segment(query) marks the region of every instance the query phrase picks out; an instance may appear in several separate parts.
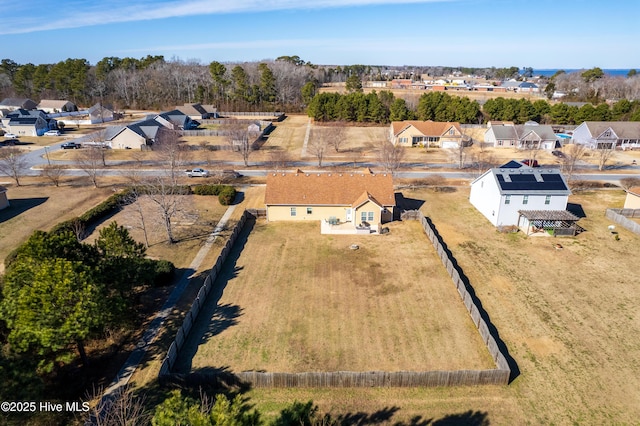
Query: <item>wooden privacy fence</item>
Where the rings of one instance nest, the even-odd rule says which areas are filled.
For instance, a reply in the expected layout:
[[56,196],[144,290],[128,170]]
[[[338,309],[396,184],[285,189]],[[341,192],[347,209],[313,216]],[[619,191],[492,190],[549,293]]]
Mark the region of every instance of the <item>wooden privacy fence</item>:
[[187,313],[180,328],[179,328],[173,341],[170,346],[161,366],[159,376],[169,375],[174,366],[179,353],[183,346],[199,313],[207,298],[217,277],[237,238],[249,217],[253,216],[249,211],[245,210],[242,216],[233,229],[231,234],[220,254],[205,280],[192,304],[191,309]]
[[[493,359],[498,368],[487,370],[426,371],[404,371],[392,372],[378,371],[360,372],[346,371],[289,373],[285,372],[265,372],[253,371],[233,372],[223,371],[215,373],[189,375],[192,379],[214,383],[219,382],[242,384],[249,384],[254,387],[376,387],[427,387],[473,385],[508,385],[511,373],[510,367],[491,331],[454,265],[454,260],[443,247],[430,223],[420,212],[412,211],[403,213],[402,220],[413,219],[421,221],[425,231],[443,262]],[[234,229],[231,237],[224,248],[201,289],[168,351],[160,370],[160,377],[179,378],[184,381],[185,375],[171,373],[179,352],[225,260],[248,217],[266,217],[266,209],[245,210],[241,220]]]
[[606,217],[617,224],[634,233],[640,235],[640,223],[638,223],[628,219],[629,218],[640,218],[640,209],[607,209],[605,213]]
[[427,218],[420,211],[408,211],[402,214],[402,220],[418,220],[422,225],[424,231],[433,245],[458,291],[463,302],[489,351],[498,369],[489,371],[493,371],[502,378],[504,384],[508,384],[511,373],[511,369],[507,360],[506,356],[501,350],[496,337],[492,334],[491,329],[484,318],[474,299],[467,289],[458,269],[456,260],[451,253],[445,249],[437,234],[435,228]]

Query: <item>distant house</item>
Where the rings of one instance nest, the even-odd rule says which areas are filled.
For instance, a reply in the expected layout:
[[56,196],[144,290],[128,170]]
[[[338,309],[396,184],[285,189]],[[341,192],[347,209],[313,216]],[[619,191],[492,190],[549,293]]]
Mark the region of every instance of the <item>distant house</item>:
[[19,136],[42,136],[49,128],[50,121],[44,111],[34,110],[16,109],[0,119],[5,132],[13,133]]
[[503,122],[489,122],[487,130],[485,131],[484,138],[485,143],[490,144],[495,147],[518,147],[519,143],[519,138],[513,123],[507,124],[503,124]]
[[635,149],[640,148],[640,122],[607,122],[585,121],[574,130],[571,138],[572,143],[584,145],[591,149],[609,149],[613,148],[628,149]]
[[640,187],[633,187],[627,190],[627,194],[624,206],[625,209],[640,209]]
[[296,172],[268,174],[265,198],[268,221],[320,221],[322,233],[361,233],[380,232],[382,224],[393,220],[395,198],[392,174],[354,173],[305,173],[299,170]]
[[175,107],[175,110],[177,110],[191,118],[193,120],[198,120],[218,118],[218,113],[217,109],[212,105],[204,105],[197,103],[185,103],[184,105]]
[[30,99],[24,98],[4,98],[0,103],[0,109],[7,109],[11,111],[21,109],[28,110],[32,110],[37,108],[37,103]]
[[545,230],[552,230],[558,234],[576,232],[575,222],[579,219],[566,210],[568,198],[571,193],[563,176],[558,169],[538,168],[530,168],[519,161],[511,161],[501,166],[490,169],[471,183],[470,203],[496,227],[504,227],[515,226],[529,234]]
[[7,195],[7,190],[4,186],[0,186],[0,210],[1,210],[10,206],[10,204]]
[[199,123],[188,116],[182,112],[176,109],[168,112],[164,112],[153,117],[156,121],[160,123],[165,127],[170,129],[181,130],[188,130],[196,128],[199,126]]
[[508,91],[514,91],[520,93],[536,93],[540,92],[539,86],[535,84],[530,82],[513,80],[504,81],[504,82],[500,85]]
[[551,150],[562,147],[560,138],[554,132],[552,126],[546,125],[540,125],[534,122],[527,124],[520,126],[516,126],[516,130],[518,135],[518,147],[523,149],[530,148],[547,150]]
[[470,137],[463,135],[459,122],[436,122],[430,121],[410,121],[392,122],[390,126],[390,135],[392,143],[396,145],[411,147],[412,146],[421,146],[439,148],[456,148],[460,146],[460,143],[466,144],[470,142]]
[[158,133],[159,129],[165,127],[156,120],[145,120],[139,122],[133,123],[126,126],[108,126],[105,137],[105,141],[112,149],[143,149],[154,144]]
[[67,112],[76,111],[78,110],[77,106],[70,101],[60,100],[48,100],[44,99],[37,105],[37,109],[41,110],[47,113]]
[[88,118],[90,124],[95,124],[109,122],[114,120],[115,118],[113,110],[105,107],[99,103],[97,103],[87,110]]

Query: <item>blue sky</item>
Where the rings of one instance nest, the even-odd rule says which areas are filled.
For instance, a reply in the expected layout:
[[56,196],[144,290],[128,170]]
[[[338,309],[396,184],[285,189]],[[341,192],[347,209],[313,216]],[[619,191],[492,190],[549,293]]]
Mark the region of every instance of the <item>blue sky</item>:
[[93,64],[107,56],[139,58],[148,55],[163,55],[167,59],[193,60],[205,64],[212,62],[259,61],[285,55],[296,55],[315,64],[428,65],[483,67],[584,68],[640,68],[640,26],[636,22],[640,14],[640,0],[314,0],[110,0],[98,1],[66,0],[59,2],[40,0],[23,1],[0,0],[0,58],[8,58],[20,63],[52,63],[71,58],[84,58]]

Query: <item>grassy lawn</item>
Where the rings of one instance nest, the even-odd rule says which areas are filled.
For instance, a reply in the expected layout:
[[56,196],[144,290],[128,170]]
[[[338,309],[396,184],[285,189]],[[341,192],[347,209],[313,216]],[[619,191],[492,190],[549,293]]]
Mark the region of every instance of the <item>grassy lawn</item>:
[[[229,366],[232,371],[259,370],[279,372],[325,371],[373,371],[488,369],[495,368],[450,279],[417,222],[398,222],[390,225],[391,232],[383,236],[320,235],[318,223],[267,223],[257,222],[239,258],[228,266],[228,275],[217,283],[225,288],[212,319],[204,317],[200,335],[194,334],[191,343],[200,345],[193,360],[186,359],[182,368],[196,370],[209,367]],[[358,251],[348,248],[354,243],[360,245]],[[220,328],[228,320],[232,325]]]
[[[587,216],[578,222],[587,231],[574,238],[532,237],[526,238],[519,234],[500,234],[468,202],[468,189],[461,189],[453,193],[440,193],[427,189],[403,191],[405,197],[425,200],[422,210],[431,218],[466,274],[519,368],[519,376],[507,387],[498,386],[421,389],[253,389],[246,394],[252,404],[269,415],[274,415],[289,402],[312,400],[325,412],[384,418],[386,423],[425,421],[458,421],[450,424],[478,424],[478,419],[496,425],[537,424],[636,424],[640,414],[640,320],[636,309],[640,303],[634,254],[640,242],[640,237],[618,228],[620,240],[616,241],[606,227],[611,224],[604,216],[605,207],[622,207],[625,194],[617,189],[575,193],[569,201],[581,206]],[[250,313],[248,306],[235,301],[243,310],[237,324],[215,338],[236,330]],[[246,264],[237,263],[246,268],[239,272],[237,280],[250,269]],[[225,290],[224,299],[231,291],[232,279]],[[554,247],[558,242],[564,247],[560,251]]]
[[9,253],[28,238],[34,230],[40,230],[47,231],[59,222],[80,215],[101,202],[113,193],[112,188],[82,188],[66,185],[58,187],[43,184],[34,178],[25,178],[22,186],[18,187],[14,185],[8,187],[7,195],[12,206],[0,211],[0,273],[4,270],[4,259]]

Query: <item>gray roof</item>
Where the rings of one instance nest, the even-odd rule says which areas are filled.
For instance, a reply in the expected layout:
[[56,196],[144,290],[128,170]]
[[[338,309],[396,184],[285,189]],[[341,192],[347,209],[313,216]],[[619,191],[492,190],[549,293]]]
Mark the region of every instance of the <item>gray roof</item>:
[[515,127],[510,125],[498,125],[490,127],[494,134],[496,139],[505,140],[517,140],[518,138]]
[[558,139],[558,137],[553,130],[552,126],[548,125],[518,125],[520,126],[515,126],[519,136],[519,139],[522,139],[529,135],[533,132],[542,140],[550,140],[554,141]]
[[614,122],[605,122],[587,121],[585,123],[593,137],[598,137],[610,127],[618,137],[622,139],[640,139],[640,122],[624,122],[620,121]]

